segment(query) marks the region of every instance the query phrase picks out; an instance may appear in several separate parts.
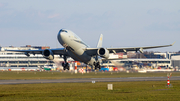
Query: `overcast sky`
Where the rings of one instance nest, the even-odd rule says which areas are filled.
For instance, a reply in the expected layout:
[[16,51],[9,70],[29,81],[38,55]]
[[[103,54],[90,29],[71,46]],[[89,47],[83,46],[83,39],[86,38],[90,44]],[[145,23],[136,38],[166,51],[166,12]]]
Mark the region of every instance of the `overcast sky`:
[[[0,0],[0,46],[23,46],[27,45],[42,46],[46,45],[52,47],[50,48],[62,47],[57,41],[57,33],[61,28],[65,28],[71,30],[75,33],[89,45],[92,47],[96,47],[100,34],[103,34],[104,37],[103,42],[103,47],[132,47],[162,45],[171,44],[176,41],[176,43],[172,47],[157,49],[153,49],[153,51],[163,51],[161,52],[171,51],[171,52],[180,50],[180,0]],[[151,49],[146,51],[152,51]]]

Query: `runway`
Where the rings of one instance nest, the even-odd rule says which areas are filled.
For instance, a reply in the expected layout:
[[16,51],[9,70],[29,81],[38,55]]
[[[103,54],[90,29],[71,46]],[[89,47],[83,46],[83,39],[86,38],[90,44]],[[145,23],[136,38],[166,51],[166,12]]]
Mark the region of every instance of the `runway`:
[[[166,81],[167,79],[167,77],[127,77],[125,78],[84,78],[80,79],[82,78],[76,79],[56,79],[50,80],[46,79],[30,80],[0,80],[0,84],[2,85],[7,84],[31,84],[46,83],[82,83],[95,81],[96,82],[121,82],[130,81],[128,82],[137,81]],[[171,80],[180,80],[180,76],[174,76],[169,79]]]

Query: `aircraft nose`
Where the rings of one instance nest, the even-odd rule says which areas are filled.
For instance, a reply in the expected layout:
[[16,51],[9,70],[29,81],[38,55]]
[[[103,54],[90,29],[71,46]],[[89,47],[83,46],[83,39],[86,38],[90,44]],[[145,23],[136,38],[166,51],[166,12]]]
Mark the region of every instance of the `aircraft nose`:
[[62,40],[64,37],[64,33],[60,32],[60,36]]
[[67,31],[63,29],[62,28],[59,32],[61,38],[64,39],[65,35],[66,37]]
[[66,33],[64,33],[60,30],[58,34],[58,41],[62,44],[64,44],[65,34]]

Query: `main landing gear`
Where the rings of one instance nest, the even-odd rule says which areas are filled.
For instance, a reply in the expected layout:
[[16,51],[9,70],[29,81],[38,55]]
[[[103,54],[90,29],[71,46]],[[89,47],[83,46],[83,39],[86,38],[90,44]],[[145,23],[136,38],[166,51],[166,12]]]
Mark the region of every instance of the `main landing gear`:
[[101,69],[100,63],[98,62],[94,62],[95,70],[97,69]]

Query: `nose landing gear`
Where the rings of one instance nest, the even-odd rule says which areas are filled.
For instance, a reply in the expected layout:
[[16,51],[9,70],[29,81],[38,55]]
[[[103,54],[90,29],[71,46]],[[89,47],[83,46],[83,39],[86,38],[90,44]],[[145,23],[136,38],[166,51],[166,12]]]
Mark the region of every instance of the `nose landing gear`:
[[69,66],[70,68],[68,61],[67,63],[67,58],[65,54],[63,57],[64,58],[64,62],[62,63],[63,69],[63,70],[67,70],[65,69],[69,70]]

